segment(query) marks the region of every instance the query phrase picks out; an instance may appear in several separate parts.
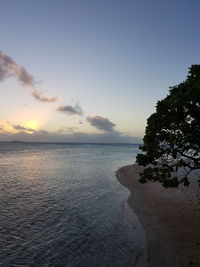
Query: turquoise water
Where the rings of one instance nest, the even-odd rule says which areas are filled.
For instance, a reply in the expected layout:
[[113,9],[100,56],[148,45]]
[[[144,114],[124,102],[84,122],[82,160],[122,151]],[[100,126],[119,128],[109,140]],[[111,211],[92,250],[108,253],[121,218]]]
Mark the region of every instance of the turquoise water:
[[128,208],[126,201],[129,194],[127,190],[120,185],[116,179],[115,172],[121,166],[134,163],[138,149],[137,145],[58,144],[32,143],[0,143],[0,266],[103,266],[143,266],[141,262],[145,253],[144,238],[141,227],[136,216]]

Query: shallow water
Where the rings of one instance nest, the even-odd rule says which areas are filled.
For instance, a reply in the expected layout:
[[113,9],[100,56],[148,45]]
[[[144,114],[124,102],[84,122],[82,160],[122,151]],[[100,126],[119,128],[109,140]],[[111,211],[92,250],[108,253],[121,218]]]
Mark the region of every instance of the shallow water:
[[144,238],[143,230],[136,216],[128,207],[126,203],[129,192],[119,184],[115,177],[115,172],[120,166],[134,163],[138,145],[104,145],[72,144],[42,144],[20,143],[0,143],[0,266],[86,266],[90,267],[99,266],[142,266],[141,262],[145,253]]

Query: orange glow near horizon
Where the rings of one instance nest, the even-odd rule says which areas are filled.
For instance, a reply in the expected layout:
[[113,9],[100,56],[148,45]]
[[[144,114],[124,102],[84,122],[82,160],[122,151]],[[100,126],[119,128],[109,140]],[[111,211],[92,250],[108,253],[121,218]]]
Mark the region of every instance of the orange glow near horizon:
[[8,121],[4,120],[0,120],[0,124],[3,129],[3,132],[12,133],[16,133],[16,130],[13,129],[13,127]]
[[[42,127],[45,122],[48,121],[49,117],[50,117],[51,113],[43,110],[31,110],[27,111],[23,110],[23,111],[17,113],[13,119],[14,120],[12,120],[15,124],[20,125],[25,128],[29,128],[35,130],[35,131]],[[28,131],[26,132],[31,134],[33,132]]]

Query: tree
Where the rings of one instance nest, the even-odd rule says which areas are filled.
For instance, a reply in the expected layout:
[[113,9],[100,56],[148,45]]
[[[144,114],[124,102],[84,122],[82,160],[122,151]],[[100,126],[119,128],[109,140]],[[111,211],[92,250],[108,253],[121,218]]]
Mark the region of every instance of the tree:
[[[188,177],[191,172],[200,169],[200,65],[192,65],[189,69],[188,75],[186,80],[178,85],[170,88],[169,95],[162,100],[157,102],[156,111],[148,119],[144,139],[143,138],[144,144],[140,148],[143,152],[137,155],[136,162],[140,165],[146,167],[140,174],[139,183],[145,183],[148,181],[158,181],[165,187],[176,187],[182,183],[187,187],[190,183]],[[178,178],[177,172],[181,171],[181,176]]]

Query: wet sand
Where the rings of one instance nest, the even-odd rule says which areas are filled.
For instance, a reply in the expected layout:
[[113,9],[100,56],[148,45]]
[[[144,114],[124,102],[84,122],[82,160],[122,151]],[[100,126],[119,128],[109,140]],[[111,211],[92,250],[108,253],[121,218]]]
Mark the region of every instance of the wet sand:
[[129,165],[119,169],[116,174],[118,181],[124,186],[128,188],[131,193],[128,201],[129,205],[133,208],[137,215],[146,232],[148,248],[148,254],[146,266],[151,267],[183,267],[187,266],[200,267],[200,187],[198,187],[196,183],[192,183],[190,187],[181,186],[175,189],[166,189],[157,183],[139,184],[138,179],[141,168],[136,165]]

